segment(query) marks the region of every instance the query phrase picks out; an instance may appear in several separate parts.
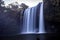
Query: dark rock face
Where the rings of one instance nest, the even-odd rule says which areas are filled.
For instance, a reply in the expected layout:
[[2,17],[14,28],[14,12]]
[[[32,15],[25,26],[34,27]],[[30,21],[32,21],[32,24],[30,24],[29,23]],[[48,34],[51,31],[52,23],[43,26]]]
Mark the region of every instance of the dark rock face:
[[16,16],[18,15],[16,14],[17,15],[12,14],[15,12],[11,11],[9,11],[5,13],[3,12],[0,13],[0,34],[3,35],[7,35],[14,34],[18,33],[18,31],[20,27],[20,26],[17,21],[18,21]]
[[[56,0],[51,1],[51,0],[48,1],[48,0],[44,0],[44,14],[46,18],[49,21],[53,20],[57,22],[60,22],[59,20],[60,20],[60,6],[59,6],[59,3],[57,1],[59,1],[59,0],[56,1]],[[55,3],[56,2],[56,3]]]
[[[59,5],[60,1],[58,0],[44,0],[44,14],[45,20],[45,24],[47,31],[56,32],[60,32],[59,30],[60,28],[59,29],[60,25],[60,3]],[[48,25],[48,26],[47,27],[47,25]],[[54,26],[54,27],[53,28],[53,26]]]

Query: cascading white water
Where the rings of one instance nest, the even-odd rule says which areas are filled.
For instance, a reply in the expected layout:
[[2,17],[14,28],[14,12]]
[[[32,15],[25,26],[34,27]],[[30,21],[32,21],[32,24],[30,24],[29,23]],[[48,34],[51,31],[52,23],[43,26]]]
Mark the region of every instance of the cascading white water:
[[34,7],[30,8],[29,8],[25,10],[24,14],[23,23],[23,27],[22,34],[35,33],[35,29],[33,28],[35,28],[35,24],[36,14],[36,8]]
[[39,5],[39,9],[38,10],[40,10],[39,15],[39,32],[36,32],[36,19],[37,15],[36,17],[37,12],[36,14],[37,10],[36,10],[37,8],[37,6],[31,8],[27,8],[24,13],[23,21],[23,25],[22,34],[26,34],[35,33],[39,34],[37,33],[41,34],[39,33],[46,33],[45,30],[44,26],[44,22],[43,11],[43,1],[41,4],[41,7],[39,3],[38,7]]
[[40,8],[40,16],[39,21],[40,19],[39,24],[39,33],[46,33],[45,30],[44,22],[43,11],[43,1]]

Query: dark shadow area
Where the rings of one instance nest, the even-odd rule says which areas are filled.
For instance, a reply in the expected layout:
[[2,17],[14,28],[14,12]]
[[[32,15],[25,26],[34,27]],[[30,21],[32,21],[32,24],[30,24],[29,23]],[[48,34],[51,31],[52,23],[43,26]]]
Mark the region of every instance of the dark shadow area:
[[45,23],[45,28],[48,33],[59,33],[60,31],[59,32],[60,28],[60,20],[59,22],[60,18],[60,3],[59,5],[60,1],[58,0],[44,0],[44,17],[45,21],[44,19]]
[[54,33],[47,33],[45,34],[26,34],[20,35],[10,36],[0,37],[0,40],[56,40],[60,37],[57,36],[60,36]]

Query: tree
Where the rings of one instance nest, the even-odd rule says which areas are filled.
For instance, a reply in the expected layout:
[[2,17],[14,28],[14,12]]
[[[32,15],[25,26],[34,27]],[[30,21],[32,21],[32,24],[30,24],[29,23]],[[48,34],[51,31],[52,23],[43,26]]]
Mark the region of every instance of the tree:
[[9,8],[16,9],[18,8],[18,5],[12,3],[8,5],[12,7]]
[[23,2],[20,6],[24,9],[28,8],[29,7],[25,4]]
[[4,1],[0,0],[0,6],[1,8],[3,4],[4,6]]

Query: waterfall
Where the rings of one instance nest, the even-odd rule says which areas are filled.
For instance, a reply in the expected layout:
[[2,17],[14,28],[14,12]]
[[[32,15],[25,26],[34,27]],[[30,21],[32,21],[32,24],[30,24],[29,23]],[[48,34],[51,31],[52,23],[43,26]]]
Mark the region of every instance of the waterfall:
[[44,26],[45,28],[44,23],[43,11],[43,1],[40,8],[40,16],[39,21],[40,19],[39,24],[39,33],[46,33],[45,30]]
[[36,8],[34,7],[30,8],[27,8],[24,13],[23,24],[22,34],[35,33],[35,25],[36,13]]
[[[28,8],[25,10],[25,12],[24,12],[24,17],[23,17],[23,29],[22,29],[22,34],[39,33],[40,34],[40,33],[45,33],[45,29],[44,30],[43,3],[39,3],[37,6],[31,8]],[[36,29],[38,29],[38,32],[36,32]],[[35,27],[38,27],[38,28]],[[39,16],[38,16],[39,15]],[[38,21],[38,22],[37,21]],[[38,23],[38,24],[37,24]]]

